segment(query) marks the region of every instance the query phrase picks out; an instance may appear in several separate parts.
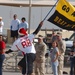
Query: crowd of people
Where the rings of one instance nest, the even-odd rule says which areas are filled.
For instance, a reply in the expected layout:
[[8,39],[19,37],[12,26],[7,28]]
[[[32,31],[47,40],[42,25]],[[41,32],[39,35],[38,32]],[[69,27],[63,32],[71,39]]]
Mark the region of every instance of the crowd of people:
[[[62,39],[62,34],[60,32],[56,33],[53,31],[51,36],[50,34],[50,37],[47,39],[51,40],[49,45],[49,41],[48,44],[50,52],[51,63],[53,72],[54,75],[63,75],[63,70],[64,62],[64,58],[66,47],[65,41],[63,40]],[[46,44],[47,44],[47,43],[46,42]]]
[[[2,28],[0,28],[1,33],[0,36],[0,75],[2,75],[2,70],[3,60],[5,59],[5,55],[4,55],[5,53],[8,54],[15,51],[21,51],[23,53],[23,57],[19,63],[18,64],[19,67],[22,73],[22,75],[45,75],[45,62],[46,56],[45,58],[46,50],[46,45],[49,49],[49,56],[51,60],[51,64],[53,73],[55,75],[63,75],[64,59],[65,52],[66,48],[66,44],[64,40],[62,40],[62,33],[59,32],[57,33],[53,31],[52,32],[52,33],[48,39],[43,39],[45,38],[41,35],[38,35],[38,41],[34,46],[33,41],[33,40],[40,30],[43,25],[43,21],[41,21],[36,29],[33,33],[29,34],[27,33],[28,27],[28,23],[26,22],[26,18],[24,17],[23,16],[20,23],[20,20],[17,19],[17,15],[15,14],[14,13],[13,20],[12,19],[10,27],[11,35],[12,39],[13,37],[13,43],[10,49],[6,51],[5,50],[5,44],[3,40],[2,39],[2,30],[4,24],[2,21],[2,19],[0,16],[0,27],[2,27]],[[69,54],[71,63],[71,66],[70,75],[75,75],[75,39],[73,42],[73,46]],[[18,36],[19,34],[19,38]]]

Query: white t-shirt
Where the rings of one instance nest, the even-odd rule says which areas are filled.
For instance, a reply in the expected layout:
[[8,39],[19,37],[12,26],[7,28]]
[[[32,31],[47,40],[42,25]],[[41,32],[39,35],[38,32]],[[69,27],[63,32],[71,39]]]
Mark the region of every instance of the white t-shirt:
[[17,39],[13,44],[11,48],[11,50],[16,51],[16,50],[20,50],[24,52],[25,53],[36,53],[35,49],[33,44],[34,34],[30,34],[30,35],[25,36]]
[[2,34],[3,30],[4,22],[2,21],[0,21],[0,34]]
[[16,20],[12,20],[11,23],[12,29],[10,30],[14,30],[12,31],[17,30],[18,30],[20,22],[17,18]]

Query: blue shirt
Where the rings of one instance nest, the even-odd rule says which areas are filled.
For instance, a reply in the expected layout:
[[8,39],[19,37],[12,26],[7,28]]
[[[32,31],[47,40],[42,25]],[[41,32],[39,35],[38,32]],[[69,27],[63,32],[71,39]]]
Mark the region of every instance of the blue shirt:
[[23,23],[22,21],[19,25],[19,30],[21,28],[28,29],[28,23],[26,22]]

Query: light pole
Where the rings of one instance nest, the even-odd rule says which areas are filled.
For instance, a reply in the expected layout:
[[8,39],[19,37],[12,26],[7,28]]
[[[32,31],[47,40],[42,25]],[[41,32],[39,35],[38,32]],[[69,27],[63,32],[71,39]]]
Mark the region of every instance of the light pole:
[[30,3],[33,1],[29,0],[29,27],[28,32],[30,35],[30,29],[31,17],[31,8],[32,4]]

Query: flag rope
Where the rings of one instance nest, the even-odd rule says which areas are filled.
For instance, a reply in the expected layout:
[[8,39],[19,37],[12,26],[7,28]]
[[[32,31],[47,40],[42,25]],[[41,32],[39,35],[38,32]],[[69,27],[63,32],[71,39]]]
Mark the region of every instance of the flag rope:
[[56,1],[56,2],[52,7],[48,13],[43,20],[44,23],[44,19],[45,20],[52,10],[56,5],[59,0]]

